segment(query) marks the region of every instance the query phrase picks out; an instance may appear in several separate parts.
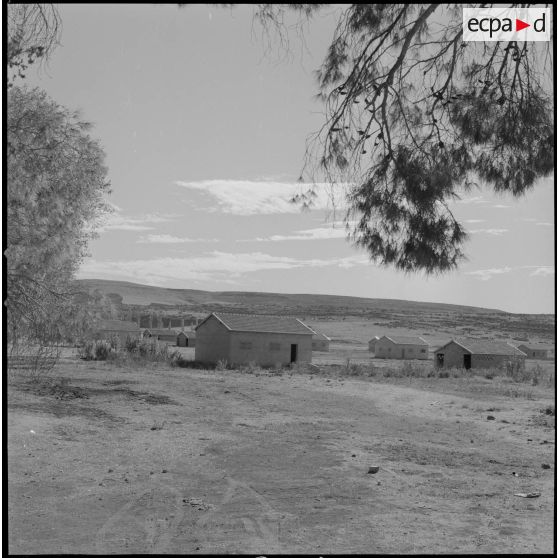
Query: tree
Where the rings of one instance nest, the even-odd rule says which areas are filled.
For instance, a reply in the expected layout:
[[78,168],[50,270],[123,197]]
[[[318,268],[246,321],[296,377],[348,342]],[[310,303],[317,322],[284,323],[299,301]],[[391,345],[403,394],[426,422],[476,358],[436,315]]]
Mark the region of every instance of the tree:
[[7,247],[5,252],[7,276],[8,341],[12,350],[18,351],[24,339],[26,347],[48,347],[62,340],[64,319],[71,316],[72,292],[70,282],[82,258],[86,255],[87,243],[95,234],[95,227],[99,217],[108,210],[104,197],[110,191],[104,159],[104,153],[98,142],[89,136],[90,124],[80,120],[78,113],[72,113],[52,100],[41,90],[15,86],[8,92],[7,129]]
[[[451,211],[448,203],[480,183],[496,191],[520,196],[532,188],[538,178],[551,174],[554,167],[553,101],[551,91],[553,61],[550,43],[507,42],[482,43],[462,42],[462,4],[352,4],[343,10],[323,63],[317,72],[318,96],[325,105],[325,124],[309,138],[302,177],[312,183],[322,181],[348,184],[346,223],[354,223],[349,234],[356,245],[365,249],[374,261],[406,271],[442,272],[456,268],[464,258],[463,245],[468,235]],[[282,45],[288,32],[286,13],[295,12],[299,17],[296,29],[326,5],[294,4],[258,4],[255,17],[269,31],[279,32]],[[310,207],[316,190],[311,183],[308,191],[292,199]]]
[[24,78],[26,69],[35,62],[47,60],[51,53],[59,42],[61,26],[61,21],[56,7],[52,4],[11,4],[7,5],[7,36],[8,87],[12,86],[17,78]]

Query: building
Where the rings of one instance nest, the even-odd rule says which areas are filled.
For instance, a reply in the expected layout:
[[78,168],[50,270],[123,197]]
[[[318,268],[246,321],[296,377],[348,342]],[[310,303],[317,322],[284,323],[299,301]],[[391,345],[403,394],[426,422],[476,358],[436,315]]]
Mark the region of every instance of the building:
[[313,331],[315,332],[312,338],[312,350],[319,352],[329,352],[329,348],[330,338],[325,335],[325,334]]
[[124,343],[128,337],[133,338],[141,338],[141,332],[138,323],[129,321],[117,320],[99,319],[93,331],[95,339],[109,339],[112,337],[118,337],[121,343]]
[[379,336],[374,336],[373,338],[369,340],[368,345],[368,351],[371,352],[375,352],[376,350],[376,344],[379,339],[380,339]]
[[520,344],[517,348],[526,354],[527,358],[534,359],[542,359],[546,360],[555,358],[555,349],[553,346],[540,344]]
[[277,366],[299,362],[312,362],[312,337],[315,332],[299,320],[293,317],[219,313],[211,313],[196,328],[195,360],[202,362],[213,363],[224,361],[232,365],[247,364],[251,362],[261,366]]
[[177,336],[177,346],[188,347],[195,347],[196,333],[192,331],[180,331]]
[[423,338],[416,336],[386,336],[384,335],[375,342],[375,358],[400,359],[420,359],[424,360],[429,358],[429,345]]
[[178,333],[176,330],[168,328],[148,328],[143,331],[143,338],[153,338],[157,340],[163,341],[173,345],[177,345],[177,337]]
[[504,366],[508,364],[517,364],[523,368],[526,354],[505,341],[496,341],[480,339],[461,339],[450,341],[435,351],[435,362],[438,367],[451,368],[453,367],[469,369],[474,368],[478,369]]

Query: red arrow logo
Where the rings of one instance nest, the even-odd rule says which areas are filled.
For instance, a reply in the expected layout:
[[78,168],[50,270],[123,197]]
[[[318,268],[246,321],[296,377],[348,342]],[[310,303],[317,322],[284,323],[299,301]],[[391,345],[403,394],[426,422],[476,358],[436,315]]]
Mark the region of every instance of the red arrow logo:
[[519,19],[516,19],[516,31],[519,31],[528,27],[531,25]]

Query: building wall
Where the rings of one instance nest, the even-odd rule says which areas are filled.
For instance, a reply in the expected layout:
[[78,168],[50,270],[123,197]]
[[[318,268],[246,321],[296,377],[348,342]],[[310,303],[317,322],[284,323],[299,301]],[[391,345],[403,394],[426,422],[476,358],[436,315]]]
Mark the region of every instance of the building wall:
[[424,360],[429,358],[428,347],[427,345],[413,345],[407,344],[403,345],[393,343],[392,341],[386,338],[381,338],[376,342],[375,353],[375,358],[402,359],[419,359]]
[[452,342],[445,347],[435,352],[434,358],[434,362],[438,365],[438,361],[437,354],[444,354],[444,361],[443,368],[463,368],[463,354],[469,354],[469,352],[465,350],[454,342]]
[[211,315],[196,331],[195,354],[195,360],[202,362],[215,363],[222,359],[230,362],[229,348],[230,346],[230,331],[215,317]]
[[231,339],[229,363],[237,365],[253,362],[261,366],[272,366],[289,364],[291,355],[291,344],[298,344],[297,362],[312,362],[312,336],[303,334],[293,334],[253,332],[231,332]]
[[325,340],[326,339],[322,340],[317,339],[319,340],[313,340],[312,343],[312,350],[317,351],[324,352],[328,352],[329,350],[329,341]]
[[510,355],[480,355],[472,354],[471,367],[476,369],[491,368],[500,368],[510,363],[519,363],[520,367],[524,368],[525,361],[525,357],[517,357]]
[[141,338],[141,334],[140,330],[136,331],[107,330],[100,330],[96,333],[95,338],[100,339],[108,339],[112,337],[118,337],[121,343],[124,343],[128,337],[135,339]]
[[[499,368],[510,362],[519,362],[520,366],[524,366],[524,358],[507,355],[471,354],[471,369]],[[458,345],[452,342],[442,350],[435,351],[434,361],[437,365],[437,356],[440,352],[444,354],[444,368],[464,368],[464,362],[463,355],[470,353]]]
[[523,346],[525,345],[521,345],[517,348],[526,354],[528,358],[537,359],[548,359],[553,357],[553,351],[545,349],[533,349]]
[[368,343],[368,351],[371,352],[375,352],[376,348],[376,344],[378,340],[374,338],[375,339],[371,339]]
[[181,334],[177,335],[177,346],[187,346],[187,339],[185,335],[179,335]]

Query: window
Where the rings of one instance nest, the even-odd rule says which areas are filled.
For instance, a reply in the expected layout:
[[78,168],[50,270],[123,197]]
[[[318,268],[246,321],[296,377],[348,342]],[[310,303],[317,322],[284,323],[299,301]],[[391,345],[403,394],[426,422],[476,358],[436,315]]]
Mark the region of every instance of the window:
[[273,351],[279,350],[281,349],[281,345],[280,343],[270,342],[269,348]]
[[426,349],[421,349],[421,353],[426,353]]
[[239,348],[242,349],[246,350],[248,349],[252,349],[252,344],[251,342],[241,341],[239,344]]

